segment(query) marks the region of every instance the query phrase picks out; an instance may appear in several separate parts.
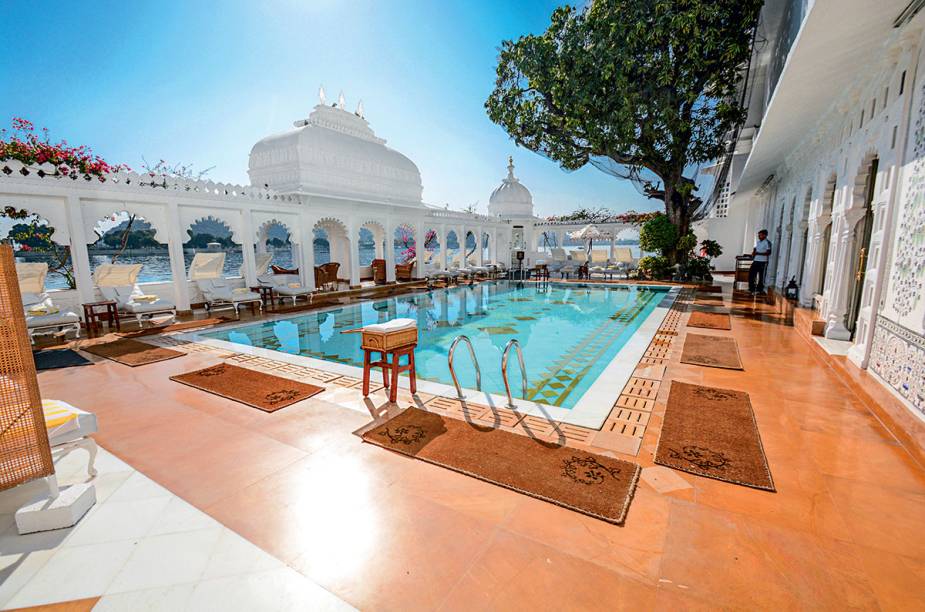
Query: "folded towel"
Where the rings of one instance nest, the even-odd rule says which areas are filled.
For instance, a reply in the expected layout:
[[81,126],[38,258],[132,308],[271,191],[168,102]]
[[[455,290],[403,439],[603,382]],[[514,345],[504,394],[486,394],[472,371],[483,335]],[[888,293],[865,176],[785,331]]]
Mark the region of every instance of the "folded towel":
[[60,309],[54,306],[36,306],[28,309],[27,312],[30,315],[38,316],[42,316],[59,313]]
[[242,288],[234,288],[233,290],[233,294],[238,295],[245,295],[252,294],[251,290],[248,288],[244,287]]
[[139,302],[153,302],[158,300],[160,296],[148,294],[142,295],[136,295],[132,296],[132,301]]
[[59,400],[42,399],[42,404],[46,429],[50,438],[65,433],[78,429],[77,416],[76,409],[68,404]]
[[412,328],[416,327],[416,320],[408,318],[399,318],[384,323],[367,325],[363,327],[363,331],[378,332],[383,333],[392,332],[408,328]]
[[287,287],[295,289],[301,288],[301,285],[298,283],[289,283],[288,282]]

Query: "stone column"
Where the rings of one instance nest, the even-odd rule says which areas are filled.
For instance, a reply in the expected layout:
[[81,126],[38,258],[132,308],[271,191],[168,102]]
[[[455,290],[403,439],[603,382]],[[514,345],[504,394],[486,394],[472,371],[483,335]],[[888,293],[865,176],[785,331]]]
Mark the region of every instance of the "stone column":
[[611,235],[609,251],[609,258],[611,262],[615,259],[615,252],[616,234],[616,230],[611,230]]
[[476,241],[476,261],[478,266],[484,266],[483,240],[484,228],[478,227],[476,231],[477,232]]
[[395,259],[394,238],[395,226],[390,216],[386,221],[385,226],[385,234],[386,232],[385,242],[386,278],[387,282],[395,282]]
[[302,284],[313,290],[316,290],[314,271],[315,264],[314,249],[314,226],[317,221],[314,217],[306,214],[301,214],[299,221],[299,235],[301,243],[299,267]]
[[187,278],[183,248],[183,230],[181,226],[178,205],[174,202],[167,202],[167,240],[171,271],[175,293],[175,303],[178,310],[185,311],[190,310],[190,293]]
[[459,250],[459,267],[463,268],[467,267],[466,254],[466,236],[467,228],[463,225],[459,225],[457,229],[457,236],[460,247]]
[[413,226],[416,257],[416,263],[413,272],[413,276],[417,278],[422,278],[426,275],[425,266],[425,251],[424,244],[425,232],[422,219],[416,219]]
[[347,243],[349,252],[346,263],[349,265],[349,282],[352,287],[360,285],[359,247],[358,240],[358,226],[355,218],[351,216],[346,224],[347,238]]
[[80,303],[95,302],[95,289],[90,267],[89,258],[82,207],[78,196],[72,194],[67,196],[67,216],[70,236],[71,256],[73,264],[76,287]]
[[840,340],[849,340],[851,335],[845,324],[845,319],[848,309],[848,302],[851,297],[851,289],[854,284],[854,271],[851,267],[854,243],[854,230],[856,225],[865,214],[865,207],[858,206],[841,213],[835,217],[835,225],[833,229],[833,237],[837,237],[834,253],[834,260],[835,268],[832,276],[833,280],[826,307],[826,320],[825,337]]
[[255,257],[254,234],[251,209],[244,209],[241,211],[242,219],[241,227],[242,229],[241,244],[243,260],[242,269],[242,275],[244,278],[245,286],[253,286],[257,285],[255,267]]
[[448,266],[447,253],[447,236],[448,230],[446,225],[440,225],[438,229],[440,236],[439,240],[440,244],[439,263],[441,269],[446,270]]

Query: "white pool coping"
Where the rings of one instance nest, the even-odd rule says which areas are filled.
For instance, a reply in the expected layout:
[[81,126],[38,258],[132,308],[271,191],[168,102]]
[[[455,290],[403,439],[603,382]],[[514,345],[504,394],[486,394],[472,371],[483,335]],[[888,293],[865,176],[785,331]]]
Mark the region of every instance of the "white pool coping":
[[[520,413],[599,430],[610,413],[617,398],[629,380],[679,293],[681,288],[673,285],[647,317],[571,409],[517,398],[519,375],[510,381],[516,409]],[[202,336],[197,332],[176,335],[178,338],[237,353],[251,355],[297,365],[311,367],[340,375],[362,378],[363,368],[259,347],[249,346]],[[464,387],[463,391],[466,401],[496,407],[509,407],[507,397]],[[220,327],[225,330],[282,320],[344,308],[343,304],[315,310],[276,316],[269,315],[261,321],[248,321]],[[454,386],[417,378],[417,391],[449,398],[458,398]],[[399,387],[407,389],[410,383],[406,377],[400,377]],[[624,285],[617,286],[651,287],[652,285]]]

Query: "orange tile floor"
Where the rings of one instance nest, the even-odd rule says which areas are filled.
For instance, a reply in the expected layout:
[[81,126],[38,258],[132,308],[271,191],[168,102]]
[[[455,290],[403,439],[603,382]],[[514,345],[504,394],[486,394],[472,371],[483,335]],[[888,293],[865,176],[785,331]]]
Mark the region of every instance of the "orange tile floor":
[[[100,421],[99,443],[128,463],[343,599],[360,609],[713,609],[718,608],[925,609],[925,472],[781,316],[758,317],[737,305],[732,332],[696,332],[732,334],[738,341],[745,372],[682,365],[677,361],[687,328],[683,324],[637,457],[624,455],[645,468],[624,527],[616,526],[361,442],[352,432],[390,410],[381,391],[364,400],[357,390],[330,385],[325,394],[270,415],[169,381],[168,376],[216,363],[222,358],[208,351],[134,369],[104,360],[95,366],[43,372],[38,376],[44,397],[62,399],[96,412]],[[670,379],[744,390],[750,395],[778,493],[768,493],[670,470],[652,464]]]

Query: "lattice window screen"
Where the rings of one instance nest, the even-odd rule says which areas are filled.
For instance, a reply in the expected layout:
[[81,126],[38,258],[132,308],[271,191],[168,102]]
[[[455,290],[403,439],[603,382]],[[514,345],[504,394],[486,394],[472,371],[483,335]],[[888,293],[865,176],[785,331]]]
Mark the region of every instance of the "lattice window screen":
[[33,479],[53,474],[54,470],[47,436],[34,363],[27,331],[12,249],[9,245],[0,245],[0,491]]

